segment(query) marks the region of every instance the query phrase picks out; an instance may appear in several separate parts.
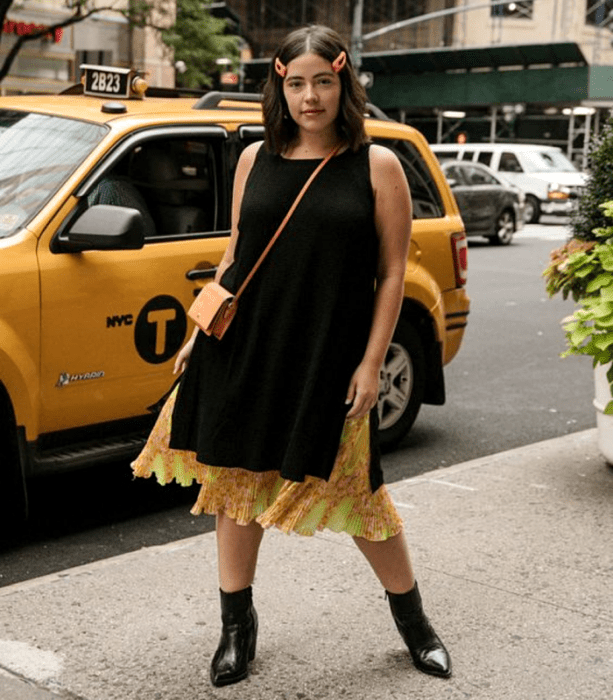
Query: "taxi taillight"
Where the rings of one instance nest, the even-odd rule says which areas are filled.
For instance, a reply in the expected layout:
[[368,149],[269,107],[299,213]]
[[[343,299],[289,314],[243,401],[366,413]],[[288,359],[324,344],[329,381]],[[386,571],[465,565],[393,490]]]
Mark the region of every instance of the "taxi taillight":
[[467,242],[465,232],[456,232],[451,235],[451,241],[455,275],[457,288],[458,287],[465,285],[467,280]]

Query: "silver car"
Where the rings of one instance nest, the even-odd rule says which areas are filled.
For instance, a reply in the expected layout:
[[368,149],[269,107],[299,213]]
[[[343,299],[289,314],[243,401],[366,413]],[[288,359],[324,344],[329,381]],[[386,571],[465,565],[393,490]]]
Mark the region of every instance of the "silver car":
[[520,189],[496,175],[491,169],[479,163],[453,160],[444,160],[441,166],[456,199],[465,227],[467,236],[484,236],[494,245],[509,245],[516,231],[523,227],[525,196]]

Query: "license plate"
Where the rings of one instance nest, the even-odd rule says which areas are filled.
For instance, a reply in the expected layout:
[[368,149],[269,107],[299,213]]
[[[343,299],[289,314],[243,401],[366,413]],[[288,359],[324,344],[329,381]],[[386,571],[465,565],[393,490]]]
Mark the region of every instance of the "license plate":
[[82,65],[81,69],[85,71],[85,75],[84,94],[98,96],[108,96],[124,98],[129,98],[129,79],[130,69],[126,68],[111,68],[99,66],[86,65]]

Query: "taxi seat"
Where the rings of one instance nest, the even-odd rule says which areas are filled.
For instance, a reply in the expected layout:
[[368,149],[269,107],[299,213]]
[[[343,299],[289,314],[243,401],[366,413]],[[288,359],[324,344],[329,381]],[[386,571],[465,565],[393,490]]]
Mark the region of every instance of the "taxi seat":
[[209,180],[200,173],[192,175],[192,171],[183,164],[179,152],[170,144],[147,144],[133,154],[131,169],[133,179],[142,189],[147,199],[157,226],[159,236],[164,236],[210,230],[211,224],[204,209],[196,204],[204,201],[206,194],[210,189]]

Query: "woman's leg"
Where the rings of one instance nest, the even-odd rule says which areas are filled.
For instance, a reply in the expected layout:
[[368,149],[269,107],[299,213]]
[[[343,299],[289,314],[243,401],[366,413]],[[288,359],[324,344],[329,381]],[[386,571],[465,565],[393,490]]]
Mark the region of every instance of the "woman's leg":
[[392,593],[405,593],[413,588],[415,581],[407,543],[403,532],[386,540],[377,542],[358,537],[354,537],[355,542],[368,561],[385,589]]
[[218,569],[220,588],[227,593],[237,592],[250,586],[254,579],[259,549],[263,534],[263,529],[257,522],[253,521],[247,525],[240,525],[234,520],[222,513],[217,516],[216,530],[218,553]]
[[254,579],[259,549],[263,534],[263,530],[255,521],[243,527],[224,514],[219,514],[217,520],[218,566],[219,575],[222,621],[222,632],[220,642],[212,660],[210,674],[213,685],[223,686],[239,682],[248,676],[248,663],[255,658],[258,624],[257,614],[253,605],[251,585]]
[[354,537],[355,542],[369,562],[386,591],[394,621],[409,650],[415,666],[423,672],[440,677],[449,677],[451,673],[451,662],[448,652],[431,625],[423,610],[420,593],[414,576],[404,532],[397,535],[381,542],[372,542],[362,538]]

